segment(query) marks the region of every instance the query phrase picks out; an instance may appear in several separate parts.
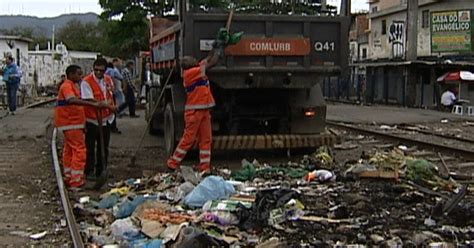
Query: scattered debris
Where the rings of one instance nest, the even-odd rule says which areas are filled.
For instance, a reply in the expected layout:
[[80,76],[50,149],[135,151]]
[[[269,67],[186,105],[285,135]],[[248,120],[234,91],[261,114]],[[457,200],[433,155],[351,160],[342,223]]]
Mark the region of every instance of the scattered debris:
[[341,144],[336,144],[334,145],[334,149],[339,150],[350,150],[357,149],[359,146],[356,144],[354,144],[350,142],[346,142]]
[[309,172],[306,176],[306,180],[309,182],[315,180],[315,179],[319,181],[320,182],[332,181],[336,179],[336,175],[331,172],[327,170],[314,170],[316,171]]
[[44,231],[42,232],[30,235],[29,237],[34,240],[38,240],[44,238],[47,234],[48,232],[46,231]]
[[393,130],[397,129],[397,126],[396,125],[394,126],[385,125],[381,125],[379,128],[383,130]]
[[[440,177],[441,173],[429,160],[413,157],[412,148],[395,145],[389,150],[365,150],[359,158],[339,164],[329,147],[321,148],[295,162],[272,165],[256,161],[242,160],[241,168],[232,172],[224,169],[204,178],[190,169],[174,174],[160,173],[144,178],[127,180],[113,184],[114,188],[102,195],[98,201],[90,200],[76,205],[76,217],[81,221],[81,231],[89,244],[98,246],[115,245],[119,247],[281,247],[322,247],[370,247],[374,246],[389,247],[415,246],[424,247],[432,245],[473,240],[474,212],[469,202],[462,200],[468,195],[466,186],[461,187],[453,178],[446,180]],[[461,212],[465,222],[459,222]]]
[[88,203],[90,201],[90,197],[88,196],[83,196],[85,197],[81,197],[79,200],[80,203],[83,204]]

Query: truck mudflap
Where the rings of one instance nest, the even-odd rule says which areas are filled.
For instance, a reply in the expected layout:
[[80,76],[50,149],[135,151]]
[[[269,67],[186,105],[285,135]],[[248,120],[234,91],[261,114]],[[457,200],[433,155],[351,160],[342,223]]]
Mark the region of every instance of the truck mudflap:
[[289,148],[303,148],[318,147],[324,145],[332,146],[340,140],[340,137],[326,133],[321,134],[314,134],[292,135],[239,135],[217,136],[213,137],[213,145],[212,143],[213,150],[222,150],[257,149],[266,149]]

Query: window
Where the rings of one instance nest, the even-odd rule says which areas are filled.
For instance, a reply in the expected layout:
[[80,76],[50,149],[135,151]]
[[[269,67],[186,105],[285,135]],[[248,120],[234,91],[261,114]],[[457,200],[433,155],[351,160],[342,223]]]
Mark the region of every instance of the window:
[[371,13],[376,13],[378,11],[378,7],[377,6],[374,6],[373,8],[372,6]]
[[387,30],[385,29],[387,29],[386,24],[386,20],[382,20],[381,25],[381,34],[384,35],[385,35]]
[[428,28],[430,25],[430,21],[429,14],[430,16],[429,10],[425,10],[423,11],[422,12],[422,28]]
[[362,51],[362,59],[366,59],[367,57],[367,48],[363,48]]

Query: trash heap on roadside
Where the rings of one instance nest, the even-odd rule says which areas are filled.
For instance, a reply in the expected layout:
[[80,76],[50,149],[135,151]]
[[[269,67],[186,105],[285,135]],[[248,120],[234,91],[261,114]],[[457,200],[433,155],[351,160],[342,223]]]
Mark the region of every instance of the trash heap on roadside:
[[303,157],[301,161],[278,165],[262,164],[255,160],[251,162],[244,159],[239,170],[220,169],[217,174],[203,178],[190,167],[183,166],[180,173],[172,174],[161,173],[149,178],[131,179],[115,183],[112,189],[94,200],[84,196],[74,207],[77,221],[80,225],[84,240],[92,246],[121,247],[305,247],[335,246],[360,247],[377,245],[418,247],[422,246],[443,247],[448,244],[468,245],[474,241],[474,209],[472,197],[467,200],[469,189],[453,180],[439,177],[435,166],[429,162],[408,156],[400,149],[376,153],[357,160],[338,165],[331,150],[327,147],[322,147],[314,153]]

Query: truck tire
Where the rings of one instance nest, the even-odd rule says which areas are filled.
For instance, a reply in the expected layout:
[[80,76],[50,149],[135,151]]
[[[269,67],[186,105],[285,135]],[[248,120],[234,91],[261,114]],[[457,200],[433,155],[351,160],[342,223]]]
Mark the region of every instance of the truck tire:
[[163,130],[155,127],[159,127],[157,121],[159,121],[159,118],[157,118],[156,113],[153,112],[156,103],[154,101],[153,103],[152,93],[154,93],[155,92],[151,90],[151,88],[147,95],[147,100],[145,108],[145,116],[147,121],[150,121],[149,129],[148,130],[150,135],[159,135],[163,133]]
[[168,103],[165,108],[164,115],[164,147],[167,157],[169,157],[172,155],[177,144],[176,137],[176,129],[175,124],[176,126],[175,120],[174,113],[172,105]]

